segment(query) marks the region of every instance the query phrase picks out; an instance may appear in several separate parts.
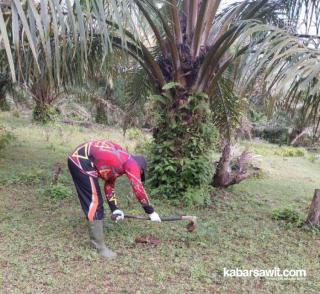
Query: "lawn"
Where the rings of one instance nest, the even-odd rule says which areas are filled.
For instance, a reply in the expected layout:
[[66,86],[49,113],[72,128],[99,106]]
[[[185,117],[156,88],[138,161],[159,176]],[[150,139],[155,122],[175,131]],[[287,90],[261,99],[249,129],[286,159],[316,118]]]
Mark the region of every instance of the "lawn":
[[[0,293],[236,293],[320,293],[320,233],[315,230],[309,230],[274,220],[271,213],[276,209],[289,207],[299,212],[305,219],[315,188],[320,188],[320,162],[310,162],[308,155],[300,157],[283,157],[275,155],[276,146],[255,142],[252,147],[255,152],[262,155],[261,162],[263,177],[250,179],[230,189],[217,191],[210,206],[206,208],[188,209],[174,207],[161,198],[152,200],[159,214],[166,215],[185,212],[199,217],[198,231],[189,234],[182,222],[155,224],[150,222],[136,221],[112,222],[106,205],[105,236],[108,246],[118,254],[118,258],[111,261],[103,260],[90,248],[87,231],[87,225],[66,168],[66,156],[75,146],[91,138],[103,138],[115,141],[132,151],[137,141],[125,138],[120,130],[108,127],[83,128],[58,124],[44,127],[32,124],[28,113],[16,117],[9,113],[0,113],[0,119],[17,138],[7,148],[1,151],[0,168]],[[306,269],[307,277],[300,280],[278,280],[262,278],[235,278],[223,276],[223,268],[238,268],[246,269]],[[120,179],[117,187],[121,209],[131,213],[143,213],[138,203],[133,199],[126,179]],[[53,165],[58,162],[64,165],[58,189],[54,190],[50,185]],[[139,236],[153,236],[161,241],[159,246],[134,243]],[[62,192],[70,196],[59,200]]]

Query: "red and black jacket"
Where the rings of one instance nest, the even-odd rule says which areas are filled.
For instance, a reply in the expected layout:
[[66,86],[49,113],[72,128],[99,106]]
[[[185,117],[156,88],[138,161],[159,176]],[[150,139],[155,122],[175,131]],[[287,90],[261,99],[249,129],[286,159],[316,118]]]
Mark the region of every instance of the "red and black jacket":
[[135,195],[147,213],[151,213],[154,211],[150,203],[146,192],[141,181],[142,169],[132,155],[131,155],[119,145],[106,140],[94,140],[84,143],[77,147],[73,153],[69,157],[78,167],[82,172],[92,177],[98,177],[104,180],[105,182],[104,188],[107,200],[111,210],[113,211],[117,209],[117,203],[114,190],[115,186],[115,182],[118,177],[126,174]]

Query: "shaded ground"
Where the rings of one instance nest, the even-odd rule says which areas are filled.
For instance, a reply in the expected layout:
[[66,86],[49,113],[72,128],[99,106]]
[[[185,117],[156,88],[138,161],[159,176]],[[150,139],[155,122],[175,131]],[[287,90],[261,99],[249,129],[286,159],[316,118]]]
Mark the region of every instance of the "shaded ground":
[[[251,179],[229,190],[220,192],[210,208],[185,211],[199,216],[199,227],[196,233],[188,234],[183,223],[157,224],[139,221],[112,222],[106,209],[105,231],[107,244],[120,255],[115,261],[103,261],[89,246],[86,223],[65,168],[65,157],[76,145],[90,138],[105,138],[114,140],[132,150],[135,143],[124,139],[120,132],[114,129],[91,130],[68,126],[49,126],[45,128],[30,124],[27,118],[17,118],[2,113],[0,117],[17,137],[16,141],[0,154],[0,293],[196,293],[320,293],[320,233],[287,226],[271,219],[272,209],[292,206],[305,216],[315,188],[320,186],[320,164],[311,162],[306,158],[284,158],[274,155],[271,145],[255,145],[256,152],[263,155],[263,168],[267,174],[261,179]],[[260,278],[223,278],[223,268],[237,268],[245,269],[270,269],[277,267],[284,269],[307,269],[307,278],[296,281],[283,281]],[[73,196],[56,202],[45,194],[51,175],[51,170],[55,162],[61,162],[64,166],[61,184],[73,192]],[[143,213],[137,202],[129,197],[129,186],[123,178],[117,187],[121,208],[128,212]],[[173,208],[163,201],[153,200],[159,214],[182,213],[182,209]],[[157,247],[134,243],[137,237],[150,235],[162,241]]]

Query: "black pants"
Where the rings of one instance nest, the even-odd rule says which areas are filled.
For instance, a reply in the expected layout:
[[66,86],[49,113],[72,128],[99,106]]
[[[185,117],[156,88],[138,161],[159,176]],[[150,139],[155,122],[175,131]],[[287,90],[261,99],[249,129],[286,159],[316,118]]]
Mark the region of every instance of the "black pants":
[[68,166],[74,182],[80,202],[82,208],[88,220],[90,221],[103,219],[104,213],[103,204],[103,200],[100,188],[98,181],[98,178],[92,177],[82,172],[77,165],[74,164],[71,159],[68,158]]

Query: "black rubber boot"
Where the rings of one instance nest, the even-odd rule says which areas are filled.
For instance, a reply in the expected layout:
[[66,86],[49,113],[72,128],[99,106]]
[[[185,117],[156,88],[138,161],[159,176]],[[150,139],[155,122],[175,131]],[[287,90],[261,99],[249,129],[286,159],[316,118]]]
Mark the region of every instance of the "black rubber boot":
[[94,220],[93,222],[89,221],[89,232],[91,244],[94,246],[102,257],[110,259],[115,257],[118,255],[115,253],[107,248],[104,242],[103,225],[103,220]]

